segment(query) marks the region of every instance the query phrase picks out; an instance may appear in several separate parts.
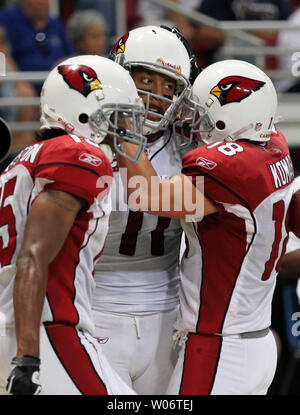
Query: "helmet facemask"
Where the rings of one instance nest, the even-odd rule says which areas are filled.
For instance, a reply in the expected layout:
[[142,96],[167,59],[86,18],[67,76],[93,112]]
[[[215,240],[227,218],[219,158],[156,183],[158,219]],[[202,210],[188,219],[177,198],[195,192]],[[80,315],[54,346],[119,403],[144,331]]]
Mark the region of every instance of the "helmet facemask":
[[[139,160],[145,149],[147,140],[142,134],[142,125],[145,112],[142,102],[138,104],[105,104],[95,112],[89,116],[88,121],[95,132],[103,137],[100,143],[105,139],[106,144],[108,143],[117,153],[135,163]],[[127,155],[123,148],[123,142],[126,142],[137,145],[136,155],[133,158]]]
[[213,130],[215,126],[214,122],[207,111],[200,105],[196,101],[187,98],[183,101],[182,106],[180,118],[174,123],[173,127],[175,139],[176,146],[179,150],[187,147],[191,145],[193,140],[196,138],[198,142],[201,140],[205,142],[203,135],[208,133]]
[[[137,87],[140,97],[144,98],[145,112],[145,116],[143,124],[143,134],[147,135],[155,133],[162,130],[166,130],[174,120],[177,114],[181,104],[184,98],[189,92],[190,85],[188,80],[185,76],[170,68],[163,67],[158,64],[150,64],[146,62],[130,62],[130,64],[126,64],[125,67],[132,72],[145,71],[157,72],[157,73],[165,75],[176,82],[173,96],[162,96]],[[153,110],[153,98],[157,101],[161,100],[165,103],[168,103],[168,107],[163,114]],[[157,118],[157,120],[151,120],[151,116]]]

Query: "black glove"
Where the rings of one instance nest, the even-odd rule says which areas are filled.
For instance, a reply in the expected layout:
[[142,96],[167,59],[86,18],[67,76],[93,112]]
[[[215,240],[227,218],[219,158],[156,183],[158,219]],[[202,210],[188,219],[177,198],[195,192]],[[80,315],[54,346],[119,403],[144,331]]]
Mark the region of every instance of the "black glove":
[[36,395],[40,393],[41,389],[41,385],[39,379],[40,359],[34,356],[29,355],[25,355],[21,357],[13,357],[11,364],[16,366],[12,370],[8,378],[7,382],[6,391],[14,395]]

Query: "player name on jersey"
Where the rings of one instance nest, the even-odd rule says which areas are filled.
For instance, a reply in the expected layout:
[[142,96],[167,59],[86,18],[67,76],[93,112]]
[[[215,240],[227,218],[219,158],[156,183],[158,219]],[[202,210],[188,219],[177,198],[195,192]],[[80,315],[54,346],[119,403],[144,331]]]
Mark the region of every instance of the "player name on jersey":
[[292,181],[294,177],[294,171],[291,159],[288,153],[285,157],[273,164],[270,164],[270,168],[274,182],[275,188],[277,189],[282,187],[286,185]]
[[22,161],[28,162],[32,164],[34,164],[35,159],[38,153],[44,144],[42,143],[38,144],[35,144],[28,147],[27,147],[20,152],[16,157],[8,166],[5,171],[7,171],[19,162],[24,162]]

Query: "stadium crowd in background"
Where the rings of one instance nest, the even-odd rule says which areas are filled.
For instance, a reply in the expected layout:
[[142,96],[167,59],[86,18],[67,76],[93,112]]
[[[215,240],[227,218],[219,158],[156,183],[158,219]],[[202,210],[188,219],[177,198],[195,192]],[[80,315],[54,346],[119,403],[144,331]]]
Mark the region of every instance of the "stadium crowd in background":
[[[49,10],[50,0],[14,0],[1,1],[0,18],[0,23],[7,30],[7,39],[10,45],[11,56],[15,63],[16,68],[21,71],[48,71],[61,59],[79,53],[98,50],[100,55],[105,55],[122,33],[117,33],[116,10],[115,1],[96,0],[71,0],[57,1],[58,16],[51,16]],[[147,24],[161,24],[176,25],[192,46],[200,66],[204,67],[219,59],[218,51],[225,41],[224,33],[214,28],[196,23],[177,13],[167,11],[162,7],[145,0],[124,0],[123,5],[126,15],[125,25],[128,30]],[[214,1],[198,0],[171,0],[191,10],[199,11],[207,16],[222,20],[271,19],[287,19],[297,0],[255,0],[251,1],[239,0]],[[27,113],[26,117],[21,117],[20,121],[30,118],[30,110],[33,115],[32,121],[37,121],[36,113],[30,108],[23,108],[22,112]],[[278,35],[265,32],[259,34],[265,37],[267,44],[274,42]],[[91,10],[95,11],[92,26],[84,34],[84,27],[88,26],[88,16]],[[25,147],[31,140],[24,137],[23,142],[18,140],[16,148]],[[268,57],[268,61],[272,65],[277,64],[277,59]],[[41,85],[34,83],[38,95]],[[17,23],[11,26],[12,19]],[[25,97],[29,92],[23,92]],[[28,135],[32,134],[31,130]]]
[[[19,106],[11,105],[6,107],[1,105],[0,110],[0,116],[7,122],[31,122],[34,120],[38,119],[38,110],[36,107],[26,106]],[[23,81],[16,82],[0,82],[0,97],[5,99],[14,98],[33,98],[37,95],[34,88],[30,83]],[[7,74],[17,72],[19,71],[10,53],[10,45],[6,35],[6,29],[0,25],[0,51],[5,55],[5,69]],[[34,143],[35,136],[33,131],[22,131],[14,130],[12,133],[12,146],[16,151],[23,147]]]
[[91,55],[95,54],[103,56],[107,53],[107,24],[102,14],[93,9],[86,9],[84,10],[75,10],[70,16],[67,23],[67,28],[69,37],[75,48],[77,54],[82,55]]

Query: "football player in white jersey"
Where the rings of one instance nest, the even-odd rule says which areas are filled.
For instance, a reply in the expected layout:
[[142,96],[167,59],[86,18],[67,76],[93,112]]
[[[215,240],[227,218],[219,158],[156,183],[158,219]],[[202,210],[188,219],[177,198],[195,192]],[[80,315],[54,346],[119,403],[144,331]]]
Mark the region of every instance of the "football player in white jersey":
[[95,260],[101,254],[108,228],[108,221],[111,208],[110,190],[113,178],[111,163],[98,145],[105,139],[109,139],[115,150],[123,155],[121,139],[137,143],[139,147],[139,154],[144,151],[145,138],[141,133],[145,110],[132,79],[126,70],[109,59],[97,56],[80,56],[63,61],[51,71],[44,83],[41,95],[41,135],[37,143],[23,150],[12,162],[0,176],[0,244],[0,321],[1,325],[0,348],[0,384],[3,393],[5,386],[8,393],[25,395],[42,393],[55,395],[92,394],[135,394],[110,367],[93,335],[94,327],[91,311],[92,294],[94,287],[93,273]]
[[[124,203],[124,193],[118,166],[115,161],[114,172],[116,187],[114,193],[116,210],[112,212],[110,219],[110,227],[103,254],[97,263],[95,276],[96,286],[93,304],[96,333],[103,343],[103,351],[122,378],[140,394],[164,394],[177,357],[172,341],[173,328],[178,308],[179,299],[178,292],[179,280],[178,265],[182,228],[179,220],[159,217],[130,210]],[[161,177],[170,177],[181,172],[182,167],[181,158],[184,153],[176,149],[170,124],[176,116],[180,105],[190,85],[192,52],[183,43],[184,39],[176,31],[154,26],[145,26],[126,33],[116,44],[112,51],[112,58],[125,66],[130,72],[146,107],[146,113],[143,130],[147,138],[146,154],[157,174]]]
[[[203,70],[194,82],[191,97],[187,102],[186,116],[193,134],[199,135],[206,144],[191,151],[184,156],[182,174],[175,176],[170,180],[159,179],[145,157],[137,165],[118,159],[120,166],[127,167],[129,199],[130,205],[141,210],[168,217],[194,218],[182,222],[187,239],[187,249],[183,257],[180,297],[180,313],[176,325],[178,337],[182,347],[168,390],[169,394],[207,395],[266,394],[275,372],[277,357],[276,344],[272,333],[269,329],[271,322],[271,304],[278,270],[285,251],[289,230],[289,209],[294,187],[294,173],[287,143],[282,133],[274,127],[277,104],[276,91],[269,77],[257,67],[244,61],[229,60],[213,64]],[[137,191],[130,178],[140,174],[148,179],[148,187],[142,186]],[[169,194],[160,189],[169,184]],[[184,195],[184,204],[180,207],[178,200]],[[151,185],[154,179],[161,187]],[[125,151],[136,147],[128,144]],[[155,212],[152,206],[161,206]],[[195,203],[188,203],[192,196]],[[190,193],[185,192],[187,185]]]
[[[297,279],[297,287],[296,292],[300,304],[300,244],[300,240],[292,231],[289,236],[289,240],[287,244],[286,253],[282,260],[279,272],[282,278],[288,278]],[[300,188],[300,176],[295,177],[295,187],[294,192],[298,191]]]

